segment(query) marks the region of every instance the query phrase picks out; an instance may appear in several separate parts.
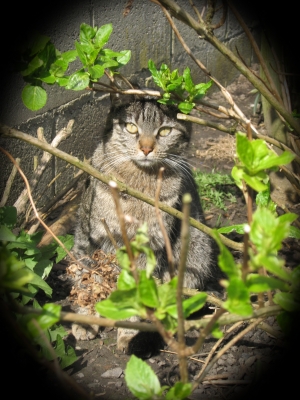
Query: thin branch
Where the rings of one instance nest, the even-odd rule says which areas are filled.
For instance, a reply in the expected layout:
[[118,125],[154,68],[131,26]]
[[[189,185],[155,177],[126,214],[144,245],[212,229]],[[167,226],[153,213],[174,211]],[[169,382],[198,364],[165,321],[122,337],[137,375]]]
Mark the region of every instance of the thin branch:
[[[15,165],[13,165],[13,167],[9,177],[6,183],[5,190],[4,190],[0,204],[0,208],[1,207],[5,206],[9,196],[13,182],[17,171],[17,166]],[[20,165],[20,158],[16,158],[16,164],[19,165]]]
[[[278,315],[282,310],[281,306],[275,305],[273,306],[267,306],[262,308],[258,308],[253,311],[252,315],[248,316],[241,316],[233,314],[226,314],[220,317],[218,321],[219,325],[229,325],[241,321],[247,321],[252,319],[261,317],[266,318],[270,316]],[[199,320],[193,320],[185,321],[185,330],[187,331],[194,328],[197,329],[203,328],[207,326],[211,319],[212,318],[207,318]]]
[[227,16],[227,10],[228,10],[226,1],[224,0],[222,0],[222,10],[223,8],[222,16],[219,22],[215,24],[208,26],[211,28],[209,29],[215,30],[219,28],[225,23]]
[[[218,340],[214,345],[210,351],[207,357],[206,357],[204,365],[203,365],[201,370],[198,375],[199,377],[202,370],[205,370],[217,348],[218,348],[224,339],[233,331],[244,323],[245,322],[241,321],[236,323],[225,332],[223,337]],[[197,379],[197,376],[194,378]]]
[[[227,89],[223,87],[219,81],[214,77],[211,74],[200,60],[197,59],[192,52],[185,42],[183,38],[178,30],[171,17],[167,10],[160,4],[160,5],[170,24],[172,28],[183,47],[187,53],[193,60],[202,71],[217,85],[221,92],[232,108],[231,117],[237,119],[246,130],[248,120],[240,109],[236,104],[233,99],[231,95],[227,90]],[[251,129],[257,132],[254,126],[251,124]],[[171,0],[167,0],[166,2],[174,4]],[[165,1],[161,1],[162,3]]]
[[[11,155],[11,154],[1,147],[0,146],[0,151],[2,151],[12,162],[17,168],[19,173],[23,179],[24,180],[28,196],[29,199],[34,212],[36,217],[44,228],[63,249],[74,262],[78,263],[78,261],[69,251],[62,242],[45,223],[40,217],[37,210],[32,197],[31,193],[31,189],[28,181],[24,173],[21,168],[17,165],[16,161]],[[80,263],[79,263],[82,267],[91,270],[90,268]]]
[[203,330],[201,331],[199,336],[196,342],[192,347],[191,349],[193,354],[198,352],[198,351],[202,346],[206,337],[210,333],[212,329],[215,324],[226,311],[225,309],[221,308],[219,309],[218,309]]
[[161,189],[162,184],[162,180],[164,168],[162,167],[159,171],[157,182],[157,186],[155,196],[155,207],[156,215],[165,243],[168,262],[169,271],[171,280],[175,275],[174,268],[174,263],[173,258],[172,249],[169,237],[165,228],[159,208],[159,197]]
[[116,250],[118,250],[119,247],[118,247],[117,243],[114,238],[107,224],[105,219],[103,218],[101,218],[101,221],[109,238],[115,249]]
[[263,318],[259,318],[251,324],[242,331],[239,333],[229,342],[221,349],[208,365],[205,369],[203,368],[200,372],[199,377],[198,375],[194,381],[194,382],[192,390],[194,390],[205,377],[217,360],[222,357],[222,355],[226,353],[226,351],[236,343],[246,334],[256,327],[259,323],[263,321]]
[[117,184],[115,181],[110,181],[109,184],[114,201],[115,202],[116,212],[118,216],[119,221],[123,240],[127,251],[130,262],[131,267],[130,265],[131,272],[132,272],[136,282],[138,282],[138,276],[136,268],[135,259],[131,248],[129,239],[127,234],[125,222],[125,217],[122,210],[120,202],[119,194]]
[[[172,0],[149,0],[158,5],[164,10],[165,15],[169,14],[164,7],[167,7],[171,12],[174,17],[182,21],[193,29],[201,36],[223,54],[254,86],[283,117],[298,134],[300,134],[300,127],[299,123],[286,109],[257,77],[247,68],[244,65],[234,53],[212,33],[204,23],[197,21],[176,3]],[[196,63],[196,58],[191,56],[190,51],[188,53]],[[170,19],[167,17],[171,25]],[[215,81],[218,86],[220,85]],[[235,109],[236,113],[237,109]]]
[[184,282],[184,276],[186,268],[186,262],[188,253],[189,245],[190,232],[188,219],[189,219],[191,201],[192,201],[190,194],[184,194],[182,199],[183,205],[183,217],[181,227],[181,248],[179,264],[178,269],[178,282],[176,294],[176,299],[178,318],[178,322],[177,329],[179,348],[180,350],[178,355],[181,380],[184,383],[188,382],[187,356],[184,353],[185,347],[185,343],[184,316],[182,302],[182,290]]
[[256,55],[268,81],[269,82],[271,91],[278,101],[283,104],[282,98],[281,98],[274,82],[267,66],[258,46],[251,32],[247,26],[239,13],[230,0],[228,0],[228,4],[231,10],[244,30]]
[[[88,173],[98,179],[107,184],[111,181],[113,177],[105,175],[100,172],[89,164],[80,160],[76,157],[74,157],[69,154],[62,151],[27,134],[2,124],[0,124],[0,132],[3,136],[13,138],[19,139],[44,150]],[[114,180],[117,182],[119,190],[123,192],[139,199],[155,207],[155,201],[151,198],[143,193],[131,188],[120,181]],[[180,219],[184,218],[182,212],[159,201],[159,208],[163,211]],[[212,229],[191,217],[189,219],[190,225],[206,233],[210,236],[213,237]],[[236,250],[242,251],[243,245],[235,242],[220,234],[221,241],[227,246]]]
[[236,133],[237,131],[236,127],[229,127],[229,128],[221,124],[212,122],[202,119],[190,115],[178,113],[177,116],[178,119],[183,120],[189,121],[205,126],[221,131],[225,132],[232,135]]
[[[32,190],[34,190],[38,183],[47,165],[53,156],[49,152],[44,152],[38,167],[34,171],[31,179],[30,180],[30,185]],[[57,147],[61,141],[66,139],[72,132],[72,128],[75,120],[70,120],[67,125],[67,126],[60,130],[51,143],[51,146]],[[26,189],[24,189],[14,205],[16,207],[18,215],[24,212],[28,199],[28,194],[26,193]],[[46,142],[44,137],[42,128],[38,128],[38,136],[40,140]]]

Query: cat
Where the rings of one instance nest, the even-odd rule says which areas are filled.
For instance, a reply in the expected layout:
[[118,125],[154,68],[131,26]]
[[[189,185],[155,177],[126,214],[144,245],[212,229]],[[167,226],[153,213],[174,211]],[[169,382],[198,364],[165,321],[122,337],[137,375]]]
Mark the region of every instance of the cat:
[[[167,106],[150,97],[141,98],[125,95],[113,95],[112,104],[108,117],[103,139],[96,149],[92,158],[92,166],[102,172],[153,198],[155,197],[159,168],[164,167],[163,178],[159,201],[182,211],[182,195],[188,192],[192,198],[190,216],[204,223],[203,213],[195,181],[188,163],[182,155],[191,138],[191,125],[187,122],[177,120],[176,115],[178,111],[175,106]],[[109,186],[91,176],[88,185],[82,198],[78,216],[79,221],[75,233],[75,242],[73,250],[78,258],[92,255],[95,250],[99,248],[108,253],[116,251],[104,228],[100,219],[104,218],[118,246],[123,245],[119,222]],[[219,281],[223,276],[217,264],[217,251],[214,241],[206,234],[190,226],[190,242],[184,282],[185,287],[207,291],[221,291]],[[147,222],[148,227],[149,243],[156,256],[157,264],[153,275],[165,282],[170,279],[165,244],[156,216],[155,210],[152,206],[124,193],[120,192],[121,207],[125,215],[133,216],[133,222],[127,225],[127,233],[130,240],[134,237],[137,229],[142,222]],[[174,261],[175,273],[178,266],[180,254],[180,234],[181,220],[162,211],[163,221],[171,243]],[[118,348],[126,347],[126,339],[122,340],[122,333],[130,337],[130,332],[118,330]],[[137,268],[145,269],[146,258],[141,255],[137,261]]]

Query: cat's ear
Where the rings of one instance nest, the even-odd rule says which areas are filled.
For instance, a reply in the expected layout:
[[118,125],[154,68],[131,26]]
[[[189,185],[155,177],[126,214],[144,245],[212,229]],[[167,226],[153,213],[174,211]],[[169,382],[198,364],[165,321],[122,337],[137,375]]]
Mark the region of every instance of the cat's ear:
[[110,96],[112,106],[117,107],[119,106],[128,104],[134,101],[135,100],[135,96],[133,95],[125,95],[121,94],[114,92],[116,93],[111,93]]

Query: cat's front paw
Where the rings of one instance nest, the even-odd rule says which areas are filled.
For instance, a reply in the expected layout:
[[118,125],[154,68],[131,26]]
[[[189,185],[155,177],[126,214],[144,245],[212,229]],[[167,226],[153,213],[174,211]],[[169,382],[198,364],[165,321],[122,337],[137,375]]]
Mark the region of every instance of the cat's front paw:
[[[130,355],[134,354],[138,357],[143,359],[147,359],[154,355],[158,353],[160,349],[163,349],[165,344],[161,336],[156,332],[140,332],[136,330],[125,328],[118,328],[117,341],[117,349],[122,351]],[[128,320],[134,322],[139,321],[139,317],[132,317]]]
[[[73,323],[72,326],[72,333],[75,338],[80,341],[85,341],[94,339],[97,335],[99,331],[99,325],[94,325],[96,324],[90,325],[83,325],[75,323]],[[89,314],[89,310],[87,308],[81,307],[77,310],[77,314],[87,315]]]

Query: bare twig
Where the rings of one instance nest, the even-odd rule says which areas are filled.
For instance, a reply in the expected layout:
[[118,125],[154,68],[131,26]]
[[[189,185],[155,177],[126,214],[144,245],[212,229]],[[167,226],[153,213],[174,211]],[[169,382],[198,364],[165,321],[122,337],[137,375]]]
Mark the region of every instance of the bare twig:
[[121,231],[123,240],[127,251],[130,262],[130,268],[136,282],[138,282],[138,276],[136,268],[135,259],[131,248],[129,239],[127,234],[125,222],[125,218],[122,210],[120,202],[118,189],[117,184],[115,181],[110,181],[109,184],[116,208],[116,213],[117,213],[120,224]]
[[[228,0],[228,4],[231,10],[244,30],[256,55],[262,68],[270,86],[270,90],[279,102],[283,104],[282,100],[279,94],[275,84],[269,72],[269,70],[262,55],[256,42],[251,32],[247,26],[239,13],[232,3],[232,2]],[[266,83],[262,81],[264,84]]]
[[[38,183],[47,165],[52,157],[51,153],[44,152],[38,167],[34,170],[33,175],[30,181],[30,185],[32,190],[34,190]],[[51,147],[57,147],[61,141],[66,139],[71,134],[74,122],[74,120],[70,120],[67,125],[67,126],[60,130],[51,143]],[[17,210],[18,215],[25,211],[26,204],[28,200],[28,195],[26,189],[24,189],[20,196],[14,204]],[[41,139],[39,140],[46,142],[44,138],[42,129],[40,127],[37,134]]]
[[[241,321],[236,323],[225,332],[223,337],[218,340],[214,345],[210,351],[208,355],[205,360],[205,362],[199,374],[198,375],[200,376],[201,371],[205,369],[209,363],[209,362],[213,356],[216,350],[220,345],[225,338],[233,331],[242,324],[245,322]],[[197,377],[196,378],[197,380]]]
[[181,248],[179,264],[178,269],[178,282],[176,294],[176,299],[178,318],[178,322],[177,329],[179,348],[180,350],[178,355],[181,380],[184,383],[188,382],[187,356],[184,354],[185,346],[185,340],[184,333],[185,335],[184,324],[184,316],[182,302],[182,290],[184,282],[184,276],[186,268],[186,262],[188,253],[190,232],[188,219],[189,219],[191,201],[192,201],[190,194],[184,194],[182,199],[183,205],[183,217],[181,227]]
[[221,124],[209,121],[199,118],[190,115],[178,113],[177,116],[178,119],[183,120],[189,121],[205,126],[221,131],[225,132],[232,135],[236,133],[237,131],[236,126],[232,127],[227,127]]
[[[17,167],[14,164],[10,175],[7,181],[4,192],[3,193],[2,198],[0,203],[0,207],[6,206],[5,205],[8,199],[11,189],[13,182],[17,171]],[[20,165],[20,158],[16,158],[16,164],[18,165]]]
[[159,171],[157,182],[157,186],[155,196],[155,207],[156,215],[165,243],[168,262],[169,271],[171,279],[175,276],[174,270],[174,264],[172,250],[170,240],[165,228],[159,208],[159,197],[161,189],[164,168],[162,167]]
[[208,334],[211,332],[212,328],[215,324],[226,311],[225,309],[221,308],[217,310],[204,329],[201,331],[199,336],[196,342],[192,347],[192,351],[193,353],[197,353],[200,348],[201,348],[204,341]]
[[101,221],[109,238],[115,249],[116,251],[118,248],[118,246],[108,226],[105,219],[103,218],[101,218]]
[[[0,123],[0,131],[4,136],[19,139],[44,150],[56,156],[86,172],[105,183],[108,184],[112,177],[103,174],[85,162],[80,161],[78,158],[74,157],[69,154],[62,151],[29,135],[17,130],[4,125]],[[155,201],[151,198],[143,193],[129,187],[122,182],[116,180],[119,190],[143,201],[155,207]],[[183,213],[159,201],[159,208],[163,211],[180,219],[183,219]],[[212,229],[201,223],[193,218],[190,217],[189,221],[191,226],[204,232],[213,237]],[[243,245],[233,241],[220,234],[220,238],[225,245],[236,250],[242,251]]]
[[[21,168],[17,165],[16,160],[10,155],[11,154],[1,147],[0,146],[0,151],[2,151],[13,163],[17,168],[19,173],[23,179],[24,180],[28,196],[29,199],[32,207],[37,219],[38,219],[41,224],[46,230],[63,249],[74,262],[78,263],[78,261],[69,251],[62,242],[52,231],[45,223],[40,217],[37,210],[32,197],[31,193],[31,189],[28,181],[24,173]],[[90,268],[80,263],[79,263],[82,267],[91,270]]]
[[[220,317],[221,318],[218,320],[219,326],[228,325],[241,321],[245,321],[253,319],[256,319],[261,317],[266,318],[270,316],[278,315],[282,310],[280,306],[276,305],[272,306],[266,306],[262,308],[258,308],[253,311],[252,315],[248,316],[240,316],[233,314],[226,314]],[[199,320],[193,320],[185,321],[185,327],[186,331],[193,328],[197,329],[206,327],[209,322],[211,321],[212,317]]]
[[[216,37],[206,24],[200,21],[197,21],[188,13],[176,3],[172,0],[150,0],[154,3],[157,4],[161,7],[173,29],[173,26],[171,18],[165,7],[169,9],[174,17],[182,21],[193,29],[202,37],[211,44],[225,56],[253,85],[267,100],[283,117],[298,134],[300,134],[300,126],[298,122],[276,98],[254,73],[246,67],[243,63],[229,48]],[[200,66],[197,62],[197,59],[191,55],[190,49],[188,48],[188,53],[196,63]],[[242,115],[238,109],[234,106],[234,110],[242,119]],[[183,46],[182,38],[178,37]],[[219,87],[219,83],[214,80]],[[219,89],[223,92],[222,88]],[[213,79],[209,74],[209,76]]]
[[236,335],[233,339],[224,346],[217,354],[207,366],[206,368],[201,369],[200,374],[195,378],[192,390],[194,390],[205,377],[217,360],[222,357],[223,354],[246,334],[253,329],[261,322],[263,321],[263,318],[258,318],[258,319],[249,325],[242,331]]

